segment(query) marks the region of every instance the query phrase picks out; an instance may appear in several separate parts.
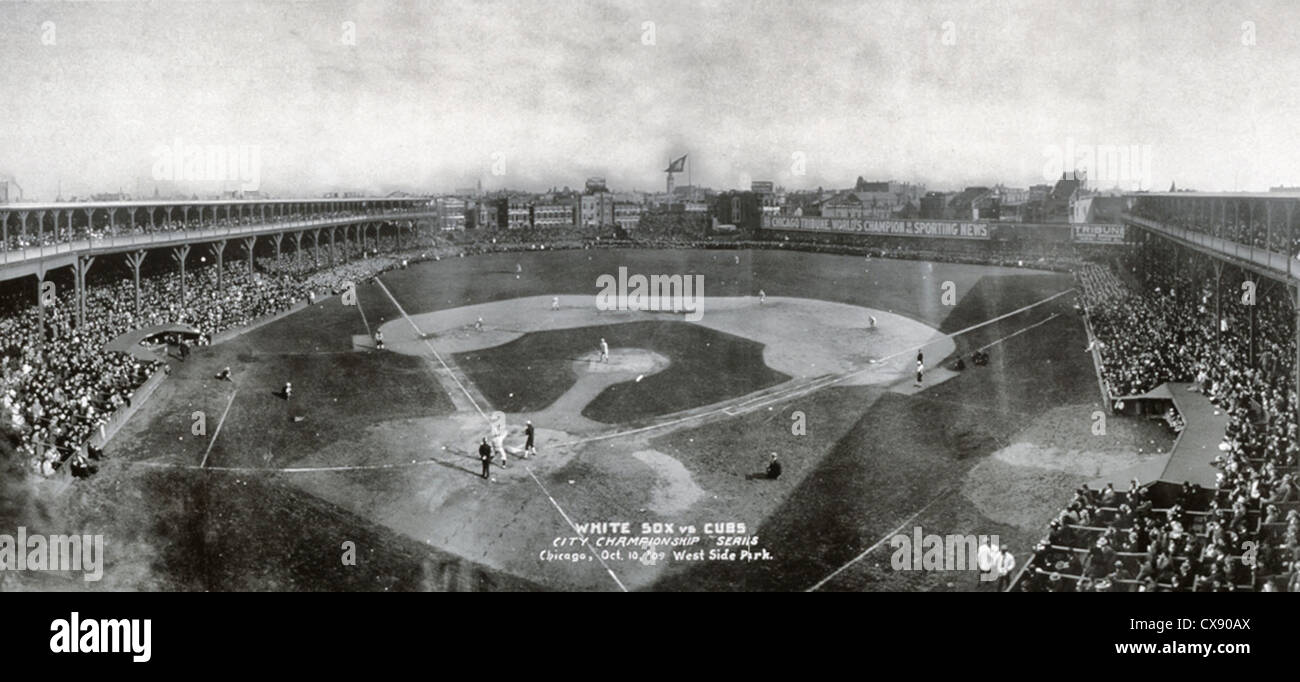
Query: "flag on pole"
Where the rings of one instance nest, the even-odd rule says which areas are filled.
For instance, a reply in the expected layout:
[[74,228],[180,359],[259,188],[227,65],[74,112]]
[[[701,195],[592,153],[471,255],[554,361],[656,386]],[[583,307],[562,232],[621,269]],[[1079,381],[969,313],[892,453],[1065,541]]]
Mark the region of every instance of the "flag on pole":
[[683,156],[671,162],[665,172],[670,173],[683,172],[685,168],[685,162],[688,155],[683,155]]

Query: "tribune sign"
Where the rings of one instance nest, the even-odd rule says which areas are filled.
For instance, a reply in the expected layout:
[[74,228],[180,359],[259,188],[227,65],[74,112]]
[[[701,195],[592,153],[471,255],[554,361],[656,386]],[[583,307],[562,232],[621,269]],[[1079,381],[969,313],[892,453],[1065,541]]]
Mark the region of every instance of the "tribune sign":
[[1125,229],[1123,225],[1113,224],[1072,224],[1073,242],[1080,243],[1103,244],[1125,244]]
[[989,239],[988,223],[933,220],[882,220],[801,216],[763,216],[764,229],[852,233],[891,236],[974,239]]

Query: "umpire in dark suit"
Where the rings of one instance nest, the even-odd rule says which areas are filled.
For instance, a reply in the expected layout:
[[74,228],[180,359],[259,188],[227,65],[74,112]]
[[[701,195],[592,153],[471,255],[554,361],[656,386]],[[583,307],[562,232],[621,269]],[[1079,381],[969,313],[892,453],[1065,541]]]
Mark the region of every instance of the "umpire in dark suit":
[[491,463],[492,449],[485,438],[482,440],[478,450],[482,466],[482,471],[481,476],[485,479],[490,478],[490,467]]

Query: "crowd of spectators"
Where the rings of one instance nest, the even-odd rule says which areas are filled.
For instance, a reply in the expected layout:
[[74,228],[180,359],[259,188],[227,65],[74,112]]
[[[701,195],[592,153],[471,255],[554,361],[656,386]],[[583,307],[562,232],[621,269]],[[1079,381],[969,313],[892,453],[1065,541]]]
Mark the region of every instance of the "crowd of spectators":
[[1017,587],[1032,591],[1163,591],[1300,591],[1300,493],[1297,487],[1297,399],[1293,388],[1294,330],[1287,288],[1256,281],[1242,289],[1246,275],[1222,264],[1222,281],[1208,257],[1177,251],[1167,244],[1153,243],[1136,251],[1121,271],[1094,266],[1079,271],[1080,296],[1101,353],[1104,379],[1114,397],[1144,392],[1164,382],[1190,382],[1229,417],[1215,466],[1218,470],[1214,489],[1185,484],[1173,495],[1131,481],[1129,491],[1079,489],[1069,507],[1055,520]]
[[[1204,210],[1194,212],[1172,211],[1157,197],[1137,199],[1131,210],[1134,215],[1171,226],[1218,237],[1242,245],[1300,257],[1300,214],[1291,215],[1292,225],[1285,222],[1285,211],[1279,210],[1271,225],[1266,210],[1255,201],[1226,199],[1214,200],[1205,199]],[[1186,202],[1178,202],[1180,208],[1187,207]]]
[[20,436],[19,453],[32,468],[48,474],[71,455],[80,451],[97,429],[107,421],[116,409],[129,403],[135,391],[162,363],[141,361],[124,354],[102,352],[101,347],[115,336],[124,320],[122,310],[112,305],[112,292],[90,290],[86,304],[94,321],[79,329],[71,320],[74,301],[71,292],[56,297],[55,305],[46,307],[43,334],[37,307],[6,300],[0,324],[0,416]]

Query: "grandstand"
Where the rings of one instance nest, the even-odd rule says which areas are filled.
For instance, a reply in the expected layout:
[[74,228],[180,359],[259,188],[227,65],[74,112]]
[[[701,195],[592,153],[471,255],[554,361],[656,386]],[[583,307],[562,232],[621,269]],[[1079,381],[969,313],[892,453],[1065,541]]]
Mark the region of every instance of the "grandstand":
[[1172,403],[1167,418],[1180,435],[1172,452],[1145,470],[1150,476],[1133,478],[1123,493],[1124,479],[1100,482],[1104,489],[1079,488],[1072,503],[1056,518],[1014,588],[1027,591],[1296,591],[1300,552],[1300,489],[1296,489],[1299,364],[1296,360],[1300,291],[1295,257],[1300,248],[1300,198],[1281,194],[1170,193],[1130,195],[1131,210],[1122,217],[1138,247],[1107,268],[1092,265],[1079,273],[1084,307],[1108,400],[1116,411],[1155,412]]
[[[434,216],[426,200],[378,198],[321,199],[140,201],[21,204],[0,208],[0,284],[3,288],[2,347],[0,351],[0,403],[20,437],[19,454],[36,470],[50,476],[71,459],[84,466],[85,457],[98,452],[152,376],[166,368],[162,359],[105,350],[116,337],[145,327],[169,324],[194,325],[203,344],[226,331],[284,311],[320,293],[337,292],[343,281],[357,281],[393,265],[393,261],[365,257],[380,249],[400,253],[405,232],[409,248],[429,245],[415,240],[415,222]],[[243,263],[225,261],[228,244],[234,239],[242,248]],[[287,235],[293,247],[292,263],[282,258],[282,243]],[[254,258],[260,246],[266,257],[259,270]],[[311,251],[304,253],[303,238],[308,238]]]

